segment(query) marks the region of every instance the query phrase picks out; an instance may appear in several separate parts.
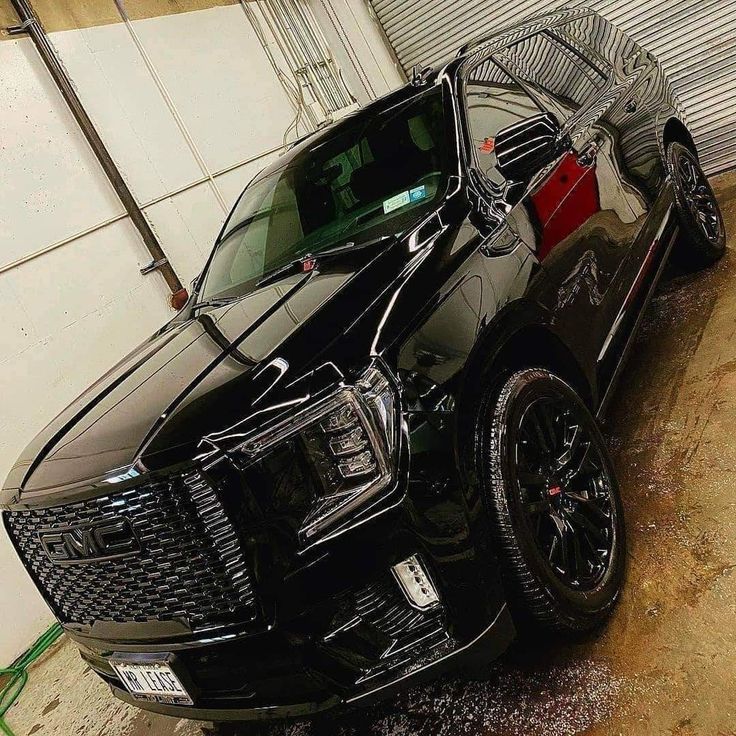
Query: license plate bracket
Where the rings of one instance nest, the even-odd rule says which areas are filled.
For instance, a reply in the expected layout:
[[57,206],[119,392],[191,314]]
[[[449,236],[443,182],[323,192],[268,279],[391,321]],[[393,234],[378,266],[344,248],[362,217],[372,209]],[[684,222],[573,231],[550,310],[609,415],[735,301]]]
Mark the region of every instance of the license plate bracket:
[[125,689],[134,699],[171,705],[194,706],[194,689],[183,668],[179,666],[173,653],[114,653],[108,660]]

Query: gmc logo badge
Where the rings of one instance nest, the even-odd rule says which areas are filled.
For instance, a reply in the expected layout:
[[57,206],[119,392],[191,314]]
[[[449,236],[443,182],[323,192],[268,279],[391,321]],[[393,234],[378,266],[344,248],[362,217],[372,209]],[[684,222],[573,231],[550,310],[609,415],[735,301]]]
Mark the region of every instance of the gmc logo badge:
[[38,532],[41,544],[47,556],[53,563],[62,565],[109,560],[134,554],[140,551],[140,543],[129,520],[125,518],[95,524],[64,527],[42,530]]

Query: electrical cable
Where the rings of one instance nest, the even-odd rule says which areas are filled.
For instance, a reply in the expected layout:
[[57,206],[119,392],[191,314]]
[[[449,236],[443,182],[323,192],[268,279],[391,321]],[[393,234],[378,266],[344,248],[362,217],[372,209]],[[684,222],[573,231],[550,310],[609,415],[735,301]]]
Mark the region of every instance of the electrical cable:
[[[271,49],[263,28],[255,13],[249,6],[247,0],[240,0],[240,4],[255,33],[291,104],[295,111],[295,116],[293,120],[284,132],[282,144],[285,149],[288,145],[288,138],[291,132],[295,132],[297,140],[300,136],[299,125],[306,116],[308,129],[313,130],[317,129],[318,123],[312,111],[306,104],[300,85],[296,84],[284,73]],[[278,45],[278,38],[274,32],[264,8],[256,4],[264,18],[275,41]],[[283,56],[283,49],[280,49]]]
[[19,657],[8,668],[0,668],[0,677],[10,677],[0,691],[0,731],[7,736],[14,736],[13,732],[4,720],[7,712],[18,699],[28,680],[28,667],[55,643],[63,633],[62,627],[58,623],[53,625],[23,654]]

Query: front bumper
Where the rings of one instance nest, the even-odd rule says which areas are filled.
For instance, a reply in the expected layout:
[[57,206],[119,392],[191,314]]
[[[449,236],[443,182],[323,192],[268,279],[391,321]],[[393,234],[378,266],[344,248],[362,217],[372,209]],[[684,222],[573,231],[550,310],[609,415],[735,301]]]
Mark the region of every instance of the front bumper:
[[[117,697],[145,709],[174,716],[210,720],[245,720],[305,716],[330,708],[366,704],[391,695],[412,684],[458,666],[497,657],[515,636],[513,624],[485,554],[475,549],[465,514],[454,508],[450,498],[437,499],[442,512],[433,504],[419,513],[415,499],[407,496],[401,503],[334,540],[282,582],[275,597],[273,621],[258,631],[250,627],[217,630],[182,639],[173,636],[151,637],[151,624],[139,624],[137,641],[131,639],[136,630],[126,627],[126,639],[99,639],[68,629],[88,664],[108,682]],[[194,706],[174,706],[138,700],[124,690],[108,660],[162,652],[173,652],[177,667],[191,686]],[[424,612],[414,609],[391,572],[392,565],[417,554],[439,592],[440,604]],[[439,532],[435,523],[441,522],[449,539]]]
[[[305,652],[304,659],[293,650],[289,659],[296,659],[295,666],[287,672],[279,670],[256,686],[261,695],[254,689],[242,697],[225,700],[201,695],[196,697],[194,706],[174,706],[137,700],[110,678],[104,670],[106,663],[84,654],[84,658],[110,683],[113,694],[123,701],[150,711],[175,717],[214,721],[283,719],[310,716],[326,710],[369,705],[393,696],[410,687],[432,679],[443,673],[482,661],[489,661],[501,655],[515,636],[515,628],[505,604],[490,625],[473,640],[463,646],[449,646],[412,661],[381,683],[375,683],[352,693],[329,683],[318,684],[319,673],[306,663],[312,658]],[[252,682],[252,674],[242,662],[249,662],[253,654],[252,643],[231,641],[220,650],[221,645],[206,645],[196,657],[234,677],[242,676],[244,682]],[[268,644],[268,659],[277,651]],[[298,693],[298,697],[284,698],[290,692]],[[265,694],[270,689],[271,697]]]

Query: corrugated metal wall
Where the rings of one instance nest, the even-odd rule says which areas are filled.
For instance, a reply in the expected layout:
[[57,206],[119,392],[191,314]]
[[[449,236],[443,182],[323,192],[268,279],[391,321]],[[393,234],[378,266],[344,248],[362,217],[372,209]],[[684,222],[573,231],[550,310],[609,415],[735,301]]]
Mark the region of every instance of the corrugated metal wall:
[[407,71],[416,63],[435,64],[450,55],[467,40],[492,33],[505,25],[516,22],[526,15],[566,5],[591,7],[618,25],[660,59],[681,99],[696,137],[706,167],[711,173],[736,166],[736,53],[736,0],[587,0],[551,3],[547,0],[521,0],[501,5],[489,0],[471,0],[461,3],[448,0],[370,0],[403,66]]

